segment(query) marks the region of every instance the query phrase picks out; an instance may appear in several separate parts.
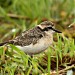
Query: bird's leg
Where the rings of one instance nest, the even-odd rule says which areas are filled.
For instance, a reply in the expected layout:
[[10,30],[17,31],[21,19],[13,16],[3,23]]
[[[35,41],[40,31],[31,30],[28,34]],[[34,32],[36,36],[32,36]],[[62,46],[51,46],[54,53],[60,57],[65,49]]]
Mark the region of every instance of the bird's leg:
[[28,65],[31,66],[32,64],[33,55],[30,55],[28,62]]

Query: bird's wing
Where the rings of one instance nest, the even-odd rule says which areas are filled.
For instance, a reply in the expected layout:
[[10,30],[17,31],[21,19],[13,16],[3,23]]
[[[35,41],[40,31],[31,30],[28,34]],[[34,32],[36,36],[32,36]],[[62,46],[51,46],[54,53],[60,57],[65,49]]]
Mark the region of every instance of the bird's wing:
[[20,35],[14,39],[14,43],[12,44],[17,45],[19,45],[24,46],[32,44],[30,43],[36,44],[38,40],[42,37],[43,37],[44,33],[37,27],[34,28],[30,30],[26,31],[25,31]]

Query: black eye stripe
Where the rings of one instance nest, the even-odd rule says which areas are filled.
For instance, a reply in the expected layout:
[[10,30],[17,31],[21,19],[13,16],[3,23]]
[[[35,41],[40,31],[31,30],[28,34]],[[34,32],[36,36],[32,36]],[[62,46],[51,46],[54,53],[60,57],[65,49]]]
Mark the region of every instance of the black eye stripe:
[[51,28],[46,28],[42,29],[39,27],[38,28],[42,31],[47,31]]
[[48,31],[50,29],[48,28],[44,28],[43,31]]
[[48,29],[52,29],[52,27],[47,27]]
[[41,30],[43,31],[47,31],[51,29],[53,30],[52,27],[47,27]]
[[51,27],[46,27],[48,28],[43,29],[43,31],[47,31],[51,29],[52,30],[59,33],[63,33],[62,32]]
[[59,33],[63,33],[62,32],[51,27],[47,27],[43,29],[42,30],[39,26],[38,28],[42,31],[47,31],[51,29],[52,30]]

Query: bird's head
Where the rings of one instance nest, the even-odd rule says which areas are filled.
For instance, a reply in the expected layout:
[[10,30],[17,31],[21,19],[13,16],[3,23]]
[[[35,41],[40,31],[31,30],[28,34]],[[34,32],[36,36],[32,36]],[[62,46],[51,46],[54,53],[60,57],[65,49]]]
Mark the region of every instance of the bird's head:
[[43,31],[50,31],[54,32],[61,33],[61,31],[55,29],[55,27],[53,23],[49,21],[45,21],[41,23],[38,25]]

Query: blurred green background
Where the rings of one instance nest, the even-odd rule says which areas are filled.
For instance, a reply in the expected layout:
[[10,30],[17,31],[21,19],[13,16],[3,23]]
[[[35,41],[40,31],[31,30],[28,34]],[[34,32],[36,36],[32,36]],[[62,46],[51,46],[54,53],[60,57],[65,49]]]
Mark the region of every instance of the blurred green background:
[[[75,0],[18,0],[20,1],[16,0],[0,0],[0,38],[1,38],[0,40],[3,41],[6,39],[8,40],[14,37],[19,33],[25,30],[33,27],[37,24],[38,24],[42,21],[49,20],[55,23],[58,30],[59,29],[63,31],[64,31],[64,30],[65,29],[67,29],[67,25],[68,26],[75,23]],[[67,34],[71,32],[69,32],[67,30],[65,30],[66,32],[68,32]],[[72,32],[74,32],[73,30]]]

